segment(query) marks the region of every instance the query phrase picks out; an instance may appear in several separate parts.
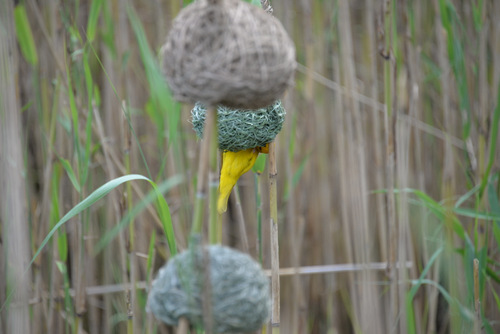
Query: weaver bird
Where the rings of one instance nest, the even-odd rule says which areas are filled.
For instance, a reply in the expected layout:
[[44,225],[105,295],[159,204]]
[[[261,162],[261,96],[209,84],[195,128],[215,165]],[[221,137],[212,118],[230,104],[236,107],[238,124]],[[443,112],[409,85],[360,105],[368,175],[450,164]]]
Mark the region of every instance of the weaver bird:
[[266,144],[266,146],[253,148],[236,152],[226,151],[223,152],[221,173],[220,177],[219,194],[217,206],[218,212],[223,214],[227,209],[227,204],[230,193],[240,177],[245,173],[251,169],[255,162],[259,153],[269,153],[269,144]]

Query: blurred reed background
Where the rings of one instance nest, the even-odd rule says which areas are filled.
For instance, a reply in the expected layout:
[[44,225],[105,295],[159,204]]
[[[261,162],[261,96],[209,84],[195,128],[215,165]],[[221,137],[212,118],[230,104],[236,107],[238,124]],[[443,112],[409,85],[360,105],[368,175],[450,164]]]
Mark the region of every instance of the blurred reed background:
[[[296,42],[298,64],[295,85],[283,99],[287,112],[285,127],[277,137],[280,267],[323,266],[314,268],[339,272],[283,276],[281,280],[281,326],[272,333],[500,333],[499,262],[500,229],[498,128],[499,124],[500,31],[500,1],[273,0],[274,12]],[[61,226],[46,245],[41,242],[64,214],[109,180],[128,174],[142,174],[158,184],[169,206],[178,249],[185,249],[192,219],[200,145],[190,123],[190,107],[171,100],[159,70],[157,56],[173,18],[188,1],[176,0],[66,0],[0,1],[0,122],[1,126],[0,167],[2,223],[0,253],[0,333],[171,333],[145,312],[147,286],[160,266],[170,257],[164,222],[156,215],[148,182],[131,181],[120,186]],[[247,174],[238,182],[249,252],[270,268],[269,247],[267,174]],[[234,212],[225,216],[224,243],[243,250],[246,246]],[[28,269],[28,265],[41,246],[45,246]]]

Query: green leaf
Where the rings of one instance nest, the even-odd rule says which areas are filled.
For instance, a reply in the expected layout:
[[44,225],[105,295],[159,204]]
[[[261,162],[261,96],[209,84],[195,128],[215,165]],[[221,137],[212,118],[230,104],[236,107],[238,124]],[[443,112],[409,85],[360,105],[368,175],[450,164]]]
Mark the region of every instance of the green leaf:
[[[64,299],[64,303],[66,312],[68,312],[68,315],[73,316],[73,310],[70,292],[69,290],[70,286],[69,277],[67,267],[65,263],[60,261],[56,261],[56,265],[63,277]],[[71,326],[75,326],[73,322],[71,322]]]
[[103,1],[101,0],[93,0],[91,5],[87,26],[87,38],[89,42],[92,42],[95,38],[97,22],[99,17],[101,6]]
[[[167,84],[164,78],[156,57],[154,57],[148,42],[142,25],[136,13],[132,7],[128,5],[127,11],[130,22],[138,43],[140,55],[145,68],[146,76],[150,88],[153,106],[152,112],[157,114],[153,119],[163,119],[163,115],[167,115],[168,131],[170,144],[175,146],[178,135],[178,127],[180,123],[180,104],[174,101]],[[163,137],[163,122],[157,122],[156,124],[159,128],[159,134]]]
[[447,210],[449,208],[444,207],[422,191],[413,189],[404,189],[403,191],[408,191],[415,194],[423,202],[424,206],[430,210],[437,218],[443,221],[447,221],[449,219],[451,223],[451,227],[458,236],[462,239],[466,239],[466,234],[464,229],[462,225],[458,219],[453,215],[454,211]]
[[[163,224],[171,254],[173,255],[177,253],[170,212],[168,205],[161,193],[167,185],[162,183],[162,187],[158,188],[154,182],[144,176],[135,174],[130,174],[112,180],[103,185],[96,190],[70,210],[50,231],[41,243],[39,249],[36,251],[24,272],[23,275],[25,275],[31,267],[35,260],[37,258],[56,232],[68,221],[104,197],[112,190],[124,183],[135,180],[147,180],[153,187],[157,196],[157,209]],[[8,293],[4,302],[0,308],[0,313],[7,304],[8,305],[17,287],[15,285]],[[169,181],[174,182],[168,179],[165,183]]]
[[485,220],[492,220],[500,218],[495,214],[487,212],[481,212],[474,209],[462,208],[456,208],[452,210],[455,214],[459,215],[476,219]]
[[496,218],[493,219],[493,233],[498,247],[500,247],[500,203],[499,199],[495,190],[494,183],[498,179],[496,174],[495,177],[491,178],[487,188],[487,192],[489,205],[492,213]]
[[459,207],[473,195],[480,189],[480,185],[476,185],[466,193],[463,195],[459,197],[454,206],[457,208]]
[[453,4],[449,1],[443,0],[439,0],[439,5],[442,24],[447,33],[447,46],[449,61],[455,77],[456,86],[458,91],[459,105],[461,113],[463,117],[462,123],[463,125],[463,140],[467,139],[470,135],[471,121],[470,99],[468,91],[467,73],[465,64],[465,60],[462,42],[460,32],[457,26],[459,23],[459,17]]
[[165,181],[158,186],[156,186],[151,180],[150,183],[154,188],[129,211],[125,215],[118,224],[104,234],[95,247],[94,254],[100,253],[119,233],[122,229],[126,228],[135,217],[152,202],[157,202],[159,215],[162,222],[170,249],[172,255],[176,254],[175,241],[168,205],[166,203],[162,194],[166,192],[182,182],[183,178],[179,175],[171,178]]
[[59,159],[69,178],[74,187],[79,194],[81,192],[81,188],[78,180],[73,170],[69,161],[63,158],[59,158]]
[[474,21],[474,25],[477,32],[480,32],[482,28],[483,24],[482,14],[483,8],[484,5],[483,0],[479,0],[479,3],[476,5],[473,1],[472,4],[472,12]]
[[141,175],[131,174],[114,179],[108,182],[100,187],[92,193],[86,198],[75,206],[54,226],[41,243],[39,249],[35,253],[26,270],[28,270],[46,245],[59,228],[72,218],[91,206],[109,193],[109,192],[125,182],[136,180],[143,180],[150,181],[149,179]]
[[496,156],[497,150],[496,148],[498,132],[500,120],[500,84],[497,93],[497,104],[494,112],[493,119],[491,123],[489,150],[489,154],[488,163],[482,179],[481,185],[480,196],[481,196],[488,182],[490,175],[491,170],[493,166]]
[[488,266],[487,266],[485,270],[485,274],[496,282],[496,283],[500,284],[500,275],[497,273],[492,269]]
[[407,323],[407,330],[409,334],[413,334],[416,333],[416,326],[414,314],[413,304],[413,300],[417,292],[420,287],[424,282],[425,277],[433,264],[437,259],[443,250],[443,247],[441,247],[436,250],[427,263],[418,280],[414,281],[413,285],[406,295],[406,304],[407,318],[408,316]]
[[306,164],[309,160],[310,154],[307,154],[302,161],[297,170],[293,175],[291,185],[287,184],[285,190],[285,192],[283,196],[283,200],[287,201],[289,197],[297,185],[304,171]]
[[500,310],[500,299],[498,295],[495,290],[495,287],[491,286],[489,290],[490,291],[492,291],[497,307],[498,310]]
[[173,229],[173,225],[170,212],[169,207],[161,192],[162,189],[159,189],[154,182],[151,181],[150,183],[156,191],[157,196],[156,201],[157,210],[161,221],[163,226],[170,252],[172,256],[177,254],[177,249],[175,239],[175,234]]
[[20,4],[15,7],[14,12],[14,19],[17,39],[22,53],[27,62],[34,66],[38,64],[38,59],[37,52],[31,28],[29,22],[24,4]]
[[264,154],[259,154],[253,167],[252,166],[252,171],[257,174],[259,175],[262,174],[265,168],[266,162],[266,155]]

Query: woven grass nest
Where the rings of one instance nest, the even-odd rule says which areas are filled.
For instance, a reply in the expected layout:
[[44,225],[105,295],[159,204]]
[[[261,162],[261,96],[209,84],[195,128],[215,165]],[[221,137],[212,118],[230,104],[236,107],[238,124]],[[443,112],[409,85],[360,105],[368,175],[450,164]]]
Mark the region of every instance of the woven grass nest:
[[162,51],[163,70],[170,88],[176,99],[186,102],[200,101],[207,105],[221,104],[236,108],[256,109],[272,104],[292,84],[295,67],[295,46],[279,21],[260,8],[239,0],[199,0],[184,8],[175,19]]
[[[221,105],[217,107],[218,140],[220,149],[236,152],[252,148],[264,146],[268,143],[272,142],[281,129],[285,118],[285,110],[282,105],[281,101],[277,100],[271,105],[265,108],[249,110],[234,109]],[[200,103],[196,103],[191,112],[193,128],[200,139],[203,135],[203,131],[206,115],[206,107]]]
[[[199,247],[185,251],[171,258],[165,266],[161,268],[158,275],[154,281],[148,296],[148,309],[154,314],[156,318],[170,325],[177,325],[179,318],[184,317],[194,326],[203,328],[203,298],[207,295],[205,291],[205,282],[210,281],[211,310],[213,327],[213,333],[235,333],[256,331],[268,320],[271,308],[268,278],[264,274],[260,265],[248,255],[224,246],[212,245],[203,248]],[[210,280],[205,279],[206,275],[204,268],[208,262]]]

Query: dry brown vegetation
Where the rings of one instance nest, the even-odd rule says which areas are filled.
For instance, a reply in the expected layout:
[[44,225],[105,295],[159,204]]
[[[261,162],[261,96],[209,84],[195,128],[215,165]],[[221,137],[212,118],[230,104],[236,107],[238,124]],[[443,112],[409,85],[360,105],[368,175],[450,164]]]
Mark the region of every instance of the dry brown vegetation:
[[[314,266],[311,273],[281,277],[281,333],[494,333],[500,331],[499,266],[500,225],[499,183],[500,157],[498,148],[500,55],[500,1],[473,1],[273,0],[274,11],[296,43],[298,67],[294,86],[282,100],[287,110],[286,124],[276,140],[280,266],[284,268]],[[170,210],[178,250],[186,249],[193,218],[200,144],[189,121],[190,106],[173,102],[159,73],[156,56],[183,1],[28,0],[19,2],[14,13],[13,1],[0,1],[0,181],[1,186],[0,303],[0,333],[170,333],[145,311],[147,286],[160,266],[170,257],[163,216],[157,215],[149,183],[137,180],[124,183],[60,227],[46,245],[43,240],[63,216],[103,184],[124,175],[141,174],[153,180],[164,193]],[[270,268],[268,171],[258,176],[249,172],[239,182],[239,199],[231,198],[229,213],[224,218],[224,243],[249,252]]]

